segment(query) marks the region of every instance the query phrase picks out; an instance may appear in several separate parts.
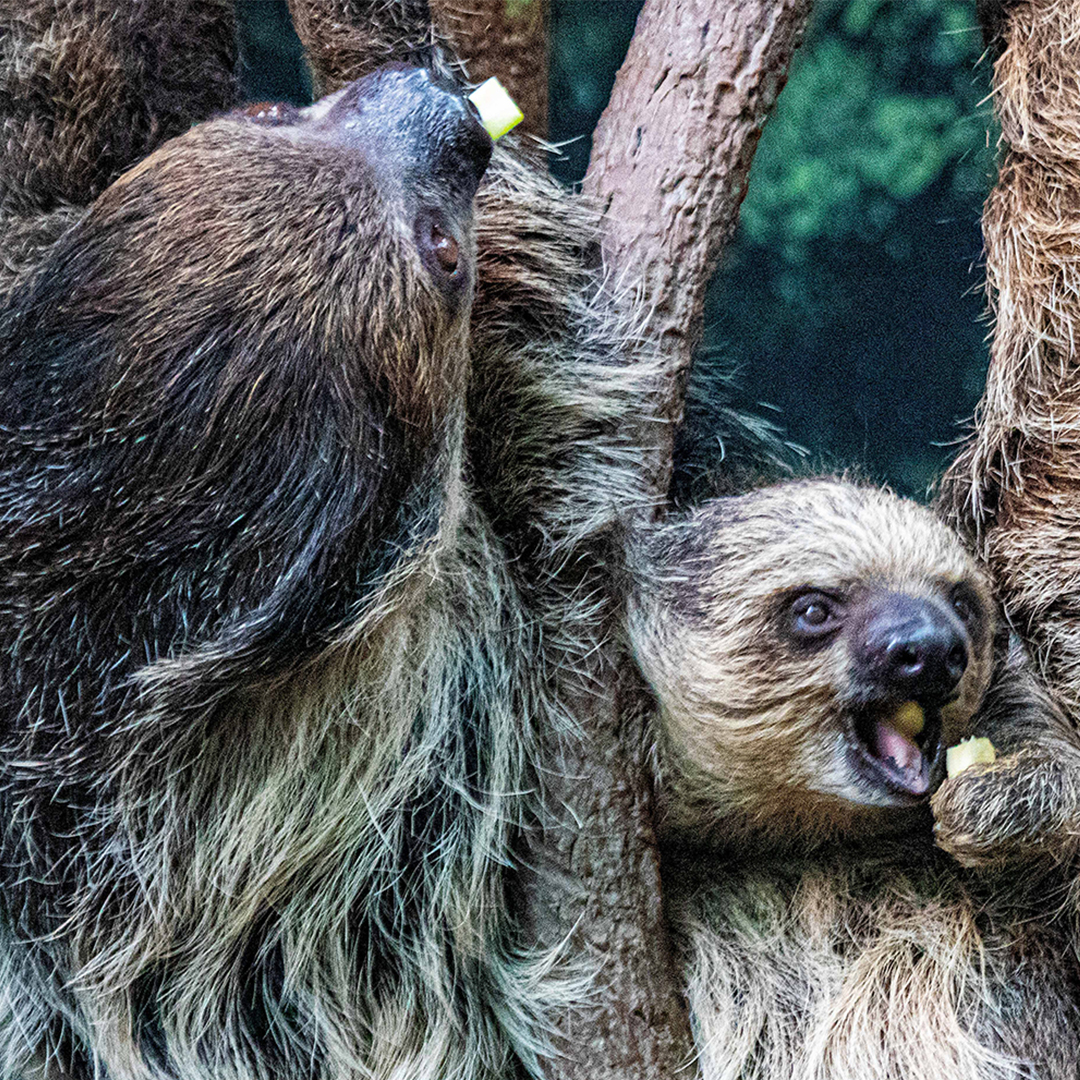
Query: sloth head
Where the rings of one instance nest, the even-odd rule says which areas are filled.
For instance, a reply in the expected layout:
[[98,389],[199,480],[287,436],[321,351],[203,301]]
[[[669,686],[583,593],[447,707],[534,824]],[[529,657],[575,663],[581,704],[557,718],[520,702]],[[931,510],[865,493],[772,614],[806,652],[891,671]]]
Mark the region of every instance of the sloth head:
[[989,680],[995,616],[988,583],[955,536],[924,508],[880,490],[828,479],[766,487],[745,496],[712,501],[686,518],[654,528],[642,541],[629,622],[633,650],[658,703],[657,743],[662,832],[702,843],[730,842],[741,830],[788,839],[902,829],[944,776],[944,749],[966,735]]

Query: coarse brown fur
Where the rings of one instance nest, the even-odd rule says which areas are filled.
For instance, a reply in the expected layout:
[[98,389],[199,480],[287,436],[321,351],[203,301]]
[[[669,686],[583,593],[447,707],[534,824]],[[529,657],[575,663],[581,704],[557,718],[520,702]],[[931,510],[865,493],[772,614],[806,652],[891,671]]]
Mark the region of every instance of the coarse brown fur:
[[951,839],[965,862],[992,866],[1016,852],[1044,850],[1063,862],[1071,879],[1072,911],[1077,910],[1080,821],[1080,759],[1075,750],[1080,709],[1080,436],[1080,368],[1077,361],[1077,314],[1080,309],[1080,99],[1080,8],[1051,0],[987,0],[979,6],[987,35],[995,41],[994,106],[1001,123],[1001,158],[998,180],[986,203],[983,220],[988,291],[995,322],[986,390],[977,410],[975,431],[945,478],[940,504],[988,566],[1008,620],[1031,652],[1041,681],[1069,721],[1052,730],[1033,729],[1024,754],[948,794],[948,810],[967,820]]
[[1001,122],[1003,153],[998,182],[987,202],[983,215],[988,288],[996,321],[986,390],[978,409],[974,434],[945,479],[942,502],[991,571],[1010,623],[1023,636],[1055,695],[1074,718],[1080,715],[1080,627],[1077,578],[1080,571],[1080,369],[1077,362],[1077,312],[1080,301],[1080,94],[1075,75],[1080,67],[1080,12],[1074,4],[1041,0],[983,4],[991,33],[1000,34],[1004,48],[994,67],[994,103]]
[[[8,242],[9,295],[0,319],[0,809],[4,822],[0,895],[0,1076],[176,1080],[498,1078],[533,1067],[563,987],[514,935],[503,890],[516,827],[536,813],[530,762],[534,724],[565,727],[562,696],[588,679],[599,644],[610,632],[623,518],[643,501],[642,452],[655,373],[631,304],[620,310],[604,287],[594,211],[507,149],[497,149],[472,208],[482,149],[455,93],[409,69],[380,70],[309,109],[220,116],[139,157],[176,129],[165,119],[118,147],[111,114],[54,112],[68,68],[87,75],[79,93],[136,113],[158,99],[127,77],[152,39],[163,96],[182,117],[189,75],[207,90],[190,108],[212,112],[231,86],[230,5],[144,0],[145,33],[111,35],[108,5],[7,5],[4,66],[19,94],[0,98],[6,130],[45,131],[24,164],[4,158],[4,205],[29,229],[54,210],[74,225],[51,247],[16,236]],[[437,234],[455,238],[458,267],[441,266]],[[43,80],[38,104],[24,101],[23,80]]]
[[[1059,740],[1064,769],[1046,774],[1045,794],[1053,799],[1080,753],[1064,720],[1036,685],[1020,648],[993,647],[995,614],[985,577],[957,541],[927,510],[873,489],[831,481],[799,481],[711,502],[688,516],[654,527],[642,541],[629,625],[631,642],[656,699],[655,732],[663,871],[668,910],[683,951],[700,1073],[704,1079],[985,1080],[992,1078],[1074,1079],[1080,1066],[1080,968],[1070,944],[1066,881],[1029,826],[1046,818],[1041,808],[1010,799],[1010,777],[1036,765],[1031,747]],[[970,872],[934,846],[925,773],[882,770],[867,751],[904,696],[921,694],[905,668],[882,672],[877,642],[883,617],[890,658],[910,609],[964,645],[968,661],[952,691],[937,690],[943,747],[976,730],[993,738],[1002,759],[945,782],[934,799],[938,842],[982,869]],[[942,778],[942,751],[925,745],[930,789]]]
[[158,0],[152,3],[117,4],[111,0],[82,0],[78,3],[57,3],[52,0],[0,0],[0,236],[0,298],[36,266],[49,246],[121,172],[169,138],[184,132],[194,123],[233,105],[236,87],[234,74],[236,29],[231,0]]

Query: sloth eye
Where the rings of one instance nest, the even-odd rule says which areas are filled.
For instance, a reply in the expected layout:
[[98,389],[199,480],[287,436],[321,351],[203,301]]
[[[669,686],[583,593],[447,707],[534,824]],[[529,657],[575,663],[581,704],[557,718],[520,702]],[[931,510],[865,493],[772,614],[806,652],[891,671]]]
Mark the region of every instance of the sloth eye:
[[950,596],[951,605],[964,624],[969,627],[978,621],[981,617],[981,606],[972,588],[967,583],[961,583],[954,587]]
[[462,256],[460,245],[452,227],[439,210],[425,209],[420,212],[415,223],[415,239],[423,263],[439,284],[455,289],[461,287],[469,275],[459,272]]
[[813,640],[820,638],[836,630],[840,622],[840,612],[838,603],[833,599],[820,593],[813,592],[800,595],[789,606],[790,630],[796,638]]
[[457,269],[459,258],[459,246],[456,240],[442,231],[438,226],[432,224],[430,242],[437,262],[447,274],[453,274]]

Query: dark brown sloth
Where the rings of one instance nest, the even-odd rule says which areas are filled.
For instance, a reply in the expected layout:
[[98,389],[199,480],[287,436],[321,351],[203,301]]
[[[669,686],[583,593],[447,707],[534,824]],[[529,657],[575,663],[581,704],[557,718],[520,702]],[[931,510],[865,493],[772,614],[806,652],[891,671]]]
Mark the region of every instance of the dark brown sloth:
[[[1026,727],[1061,722],[1015,658],[998,658],[1001,686],[987,695],[995,662],[995,613],[985,577],[954,536],[927,510],[872,488],[824,480],[791,483],[709,503],[686,518],[656,527],[643,543],[630,619],[631,642],[653,692],[663,871],[669,913],[682,947],[701,1075],[705,1078],[905,1078],[1075,1077],[1078,1064],[1077,966],[1053,917],[1055,877],[1048,865],[994,879],[970,874],[934,847],[928,798],[944,776],[944,748],[974,731],[976,719],[1006,753],[1023,744]],[[977,810],[953,817],[943,804],[939,830],[944,841],[975,822],[986,844]],[[977,770],[947,783],[954,795],[985,774]]]
[[515,937],[505,889],[516,828],[534,818],[533,724],[561,724],[560,693],[610,632],[621,517],[643,499],[642,428],[653,380],[649,351],[602,287],[596,213],[508,150],[493,148],[458,91],[425,69],[385,66],[307,108],[240,110],[185,130],[229,99],[232,14],[225,0],[71,4],[0,3],[5,71],[2,212],[20,224],[7,238],[0,331],[0,694],[0,1077],[196,1080],[387,1078],[477,1080],[534,1071],[559,994]]

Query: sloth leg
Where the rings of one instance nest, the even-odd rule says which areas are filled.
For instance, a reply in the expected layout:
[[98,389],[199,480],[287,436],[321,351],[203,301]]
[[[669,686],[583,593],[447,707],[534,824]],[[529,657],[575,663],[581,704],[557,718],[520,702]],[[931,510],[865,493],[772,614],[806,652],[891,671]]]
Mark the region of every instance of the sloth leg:
[[442,55],[426,0],[289,0],[289,6],[298,35],[305,49],[312,71],[317,97],[330,93],[384,63],[395,61],[431,68],[440,67]]

